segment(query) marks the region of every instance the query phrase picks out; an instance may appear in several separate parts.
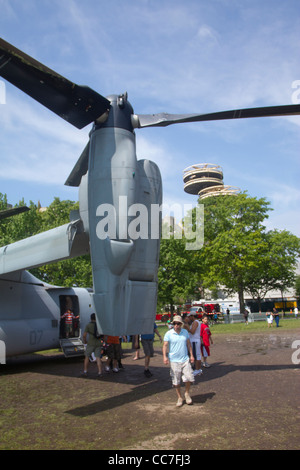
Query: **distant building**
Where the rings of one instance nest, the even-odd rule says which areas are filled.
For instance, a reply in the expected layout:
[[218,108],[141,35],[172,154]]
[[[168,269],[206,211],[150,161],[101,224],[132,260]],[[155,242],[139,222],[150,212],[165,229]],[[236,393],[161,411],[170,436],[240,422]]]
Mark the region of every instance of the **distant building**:
[[176,234],[181,239],[183,228],[181,224],[182,223],[177,224],[174,216],[166,215],[162,220],[162,228],[164,237],[162,238],[168,238],[167,234],[174,235],[176,239]]

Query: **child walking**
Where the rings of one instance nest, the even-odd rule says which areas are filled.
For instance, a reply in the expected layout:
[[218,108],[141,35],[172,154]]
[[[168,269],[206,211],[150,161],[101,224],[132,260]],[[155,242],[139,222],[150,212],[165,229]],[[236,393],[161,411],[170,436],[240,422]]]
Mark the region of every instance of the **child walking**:
[[212,341],[211,332],[208,323],[208,315],[204,314],[202,318],[202,323],[200,329],[201,351],[203,358],[203,366],[207,368],[211,366],[207,363],[207,357],[210,356],[210,345],[213,344],[213,339]]

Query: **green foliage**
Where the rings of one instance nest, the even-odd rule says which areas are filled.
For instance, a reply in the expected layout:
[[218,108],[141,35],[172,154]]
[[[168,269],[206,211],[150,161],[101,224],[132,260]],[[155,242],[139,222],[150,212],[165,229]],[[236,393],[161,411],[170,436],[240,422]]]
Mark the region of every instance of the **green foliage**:
[[[30,202],[29,209],[30,207],[30,211],[20,214],[1,220],[0,227],[0,246],[4,246],[14,242],[31,236],[39,231],[40,229],[39,215],[36,207],[33,202]],[[0,192],[0,210],[7,208],[7,202],[6,195],[2,195]],[[16,207],[26,206],[26,204],[22,199]]]
[[219,234],[230,230],[234,230],[240,233],[247,233],[263,229],[262,222],[267,218],[270,204],[265,198],[258,199],[254,197],[250,197],[245,191],[235,196],[228,196],[210,197],[200,202],[204,204],[205,230],[205,241],[211,241],[217,238]]
[[185,299],[195,287],[196,283],[195,274],[193,267],[191,252],[185,250],[185,239],[175,239],[173,235],[168,239],[161,240],[160,255],[160,261],[158,275],[158,284],[159,288],[158,299],[161,304],[170,304],[171,306],[177,303],[182,303]]
[[[40,210],[40,206],[36,206],[32,201],[29,206],[30,211],[2,220],[0,226],[0,246],[4,246],[11,243],[54,228],[66,224],[70,221],[70,212],[78,210],[80,204],[67,200],[61,202],[59,198],[55,198],[48,208],[44,211]],[[53,264],[49,264],[29,271],[44,282],[55,285],[67,287],[75,286],[86,287],[92,287],[92,273],[90,260],[90,256],[83,256],[77,258],[63,261]],[[7,205],[6,195],[0,194],[0,209],[6,209]],[[17,207],[26,205],[24,201],[21,201]]]
[[4,210],[7,209],[7,198],[6,194],[4,194],[0,193],[0,210]]
[[300,276],[298,276],[300,275],[296,276],[295,283],[294,288],[295,286],[295,295],[299,301],[300,297]]
[[[300,242],[298,237],[286,231],[275,230],[267,232],[263,223],[268,217],[268,213],[271,209],[270,204],[265,198],[258,199],[250,196],[245,192],[235,196],[228,196],[210,197],[200,202],[204,205],[204,247],[198,251],[185,251],[185,240],[162,240],[160,256],[159,281],[159,298],[166,303],[176,303],[181,298],[195,298],[198,287],[204,287],[216,292],[219,287],[229,293],[238,293],[240,302],[240,311],[244,311],[244,292],[248,292],[259,301],[272,289],[279,289],[283,290],[294,285],[295,279],[295,270],[297,259],[300,254]],[[193,226],[194,232],[197,227]]]
[[295,281],[295,273],[297,265],[297,259],[300,253],[300,239],[286,230],[281,231],[273,230],[264,234],[264,238],[265,244],[259,254],[253,267],[249,267],[247,274],[246,285],[246,290],[255,298],[259,300],[264,298],[268,291],[272,289],[278,289],[282,292],[288,288],[294,287]]
[[74,201],[66,200],[62,201],[56,197],[46,210],[40,213],[41,225],[41,232],[53,228],[66,224],[70,221],[70,212],[74,211],[79,209],[79,203]]
[[50,264],[37,268],[31,270],[31,273],[44,282],[54,285],[68,287],[92,287],[93,283],[92,278],[92,272],[91,268],[90,257],[86,255],[81,257],[62,261],[54,264]]
[[293,285],[296,260],[300,253],[299,239],[295,236],[286,231],[274,231],[266,232],[263,222],[268,217],[269,203],[264,198],[258,199],[243,193],[233,197],[226,196],[208,199],[204,201],[205,219],[205,245],[203,255],[205,266],[204,284],[211,289],[216,285],[225,286],[229,292],[235,292],[239,294],[241,312],[244,310],[244,292],[248,291],[257,299],[263,298],[268,291],[274,288],[284,289]]
[[[56,285],[68,287],[76,286],[81,287],[92,287],[92,270],[89,256],[82,256],[77,258],[65,260],[54,264],[50,264],[31,270],[34,275],[45,282]],[[47,209],[47,210],[41,213],[41,224],[40,231],[42,232],[66,224],[70,221],[70,212],[79,210],[79,206],[78,202],[67,200],[62,201],[58,198],[54,198],[54,200]]]

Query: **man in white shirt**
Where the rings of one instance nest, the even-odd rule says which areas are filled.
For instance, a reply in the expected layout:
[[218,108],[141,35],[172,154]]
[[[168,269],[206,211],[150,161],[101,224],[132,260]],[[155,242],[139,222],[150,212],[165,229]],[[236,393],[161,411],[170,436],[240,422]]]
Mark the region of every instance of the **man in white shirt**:
[[190,361],[194,362],[193,352],[187,331],[182,328],[183,322],[180,316],[174,316],[173,323],[174,328],[170,329],[164,336],[163,351],[163,360],[165,365],[170,364],[170,374],[172,379],[172,383],[177,393],[177,405],[178,407],[183,405],[183,399],[181,395],[181,377],[185,385],[185,400],[188,405],[192,405],[192,400],[189,394],[190,384],[195,381]]
[[201,350],[200,346],[201,344],[200,337],[200,333],[201,323],[196,317],[194,313],[189,313],[186,318],[188,320],[184,324],[184,328],[188,331],[191,344],[195,361],[195,365],[194,376],[202,374],[201,365]]

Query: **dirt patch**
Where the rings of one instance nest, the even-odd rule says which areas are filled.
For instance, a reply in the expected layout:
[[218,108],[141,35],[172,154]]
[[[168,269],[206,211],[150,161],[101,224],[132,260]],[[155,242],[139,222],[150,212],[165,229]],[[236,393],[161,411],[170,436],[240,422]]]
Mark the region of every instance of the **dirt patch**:
[[299,332],[278,330],[262,334],[241,334],[234,336],[215,336],[210,360],[212,367],[204,370],[203,376],[197,378],[191,390],[194,405],[175,408],[176,397],[171,385],[168,366],[163,365],[160,343],[155,343],[155,356],[151,361],[150,368],[153,374],[152,378],[146,378],[143,373],[144,360],[133,361],[132,352],[125,350],[123,361],[124,369],[118,373],[110,373],[97,380],[96,365],[90,364],[89,379],[80,378],[82,359],[66,359],[60,354],[51,357],[34,355],[20,358],[0,367],[0,388],[1,400],[0,407],[1,449],[51,449],[142,450],[253,449],[300,449],[299,402],[300,368],[292,360],[292,342],[300,338]]

